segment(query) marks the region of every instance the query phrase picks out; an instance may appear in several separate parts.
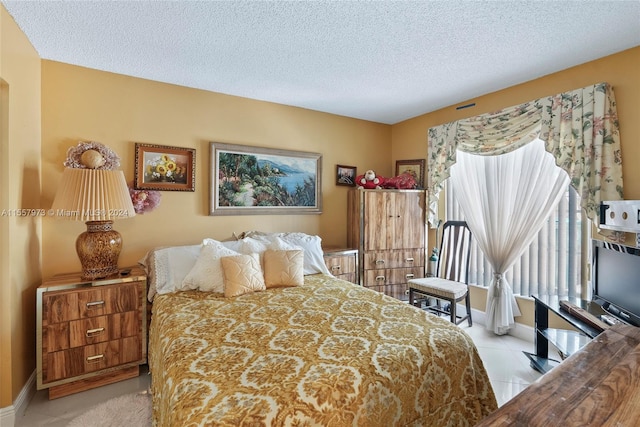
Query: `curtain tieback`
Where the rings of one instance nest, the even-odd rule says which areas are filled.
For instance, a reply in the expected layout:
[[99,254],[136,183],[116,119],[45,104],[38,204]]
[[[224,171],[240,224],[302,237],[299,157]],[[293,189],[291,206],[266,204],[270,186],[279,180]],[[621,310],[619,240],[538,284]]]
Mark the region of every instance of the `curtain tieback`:
[[501,291],[502,281],[502,273],[498,273],[494,272],[493,275],[496,289],[499,293]]

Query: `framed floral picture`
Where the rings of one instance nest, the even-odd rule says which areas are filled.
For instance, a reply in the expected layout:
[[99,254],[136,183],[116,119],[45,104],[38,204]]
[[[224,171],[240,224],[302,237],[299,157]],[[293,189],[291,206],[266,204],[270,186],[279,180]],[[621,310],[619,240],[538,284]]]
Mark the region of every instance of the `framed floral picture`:
[[308,214],[322,214],[321,172],[322,156],[318,153],[268,148],[211,142],[210,149],[211,160],[210,215]]
[[425,159],[413,159],[409,160],[396,160],[396,176],[400,175],[404,173],[410,173],[415,179],[418,185],[418,188],[423,188],[424,184]]
[[353,166],[337,165],[336,168],[336,185],[351,186],[356,186],[355,181],[357,168]]
[[195,169],[196,149],[137,143],[135,143],[135,176],[134,185],[135,189],[163,190],[168,191],[195,191]]

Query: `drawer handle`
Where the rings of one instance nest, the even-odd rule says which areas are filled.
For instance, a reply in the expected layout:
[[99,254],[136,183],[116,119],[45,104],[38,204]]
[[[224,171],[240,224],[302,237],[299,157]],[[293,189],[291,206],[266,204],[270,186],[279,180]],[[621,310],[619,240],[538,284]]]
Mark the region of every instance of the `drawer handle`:
[[375,264],[384,264],[385,262],[385,260],[381,259],[379,259],[375,261]]
[[332,266],[331,269],[332,271],[341,270],[341,266]]
[[406,258],[405,261],[406,262],[414,262],[414,258],[412,257],[408,257],[410,258]]
[[408,274],[404,277],[407,279],[411,279],[414,278],[414,274],[410,274],[412,273]]
[[95,337],[103,333],[105,329],[104,327],[100,327],[102,328],[91,329],[86,331],[86,337],[91,338]]
[[380,275],[382,276],[378,276],[374,279],[377,281],[383,281],[383,283],[386,279],[385,276]]
[[98,301],[90,302],[86,303],[87,310],[88,309],[97,309],[99,305],[100,306],[104,306],[105,303],[104,300],[100,300],[102,301]]
[[104,354],[98,354],[100,355],[90,356],[86,358],[87,363],[98,363],[104,358]]

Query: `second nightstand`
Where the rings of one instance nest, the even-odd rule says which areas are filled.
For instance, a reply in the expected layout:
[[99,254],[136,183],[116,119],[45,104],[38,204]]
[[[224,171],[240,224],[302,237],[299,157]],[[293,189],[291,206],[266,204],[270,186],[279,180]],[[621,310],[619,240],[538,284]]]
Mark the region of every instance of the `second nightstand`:
[[358,249],[332,248],[326,248],[324,251],[324,257],[325,263],[332,274],[337,277],[356,284],[359,284],[358,271]]

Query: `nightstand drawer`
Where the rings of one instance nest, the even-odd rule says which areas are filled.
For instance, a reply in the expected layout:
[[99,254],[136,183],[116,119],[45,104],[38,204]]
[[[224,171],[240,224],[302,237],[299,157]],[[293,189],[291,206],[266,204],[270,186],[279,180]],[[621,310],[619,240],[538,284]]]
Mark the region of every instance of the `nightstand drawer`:
[[325,263],[329,270],[333,275],[347,274],[356,272],[356,256],[348,256],[340,255],[342,256],[335,255],[337,256],[324,256]]
[[133,336],[139,333],[138,311],[131,311],[130,312],[118,313],[107,316],[101,316],[67,322],[52,324],[43,329],[43,352],[48,353],[91,344]]
[[355,272],[353,273],[341,274],[337,275],[339,274],[333,275],[337,278],[356,284],[358,284],[357,280],[356,279],[356,274]]
[[46,375],[43,379],[44,382],[50,382],[71,377],[74,377],[103,369],[137,361],[142,357],[139,337],[135,336],[119,340],[109,341],[102,343],[73,348],[66,350],[46,354]]
[[82,318],[102,316],[106,314],[136,310],[139,304],[139,298],[136,283],[128,283],[81,290],[77,289],[53,292],[47,292],[43,297],[43,321],[47,324],[59,323]]

